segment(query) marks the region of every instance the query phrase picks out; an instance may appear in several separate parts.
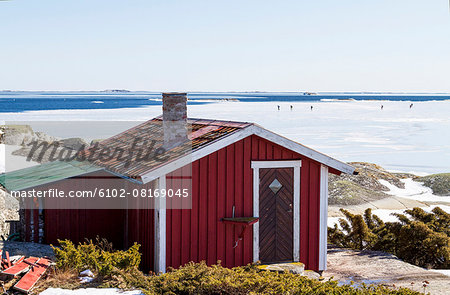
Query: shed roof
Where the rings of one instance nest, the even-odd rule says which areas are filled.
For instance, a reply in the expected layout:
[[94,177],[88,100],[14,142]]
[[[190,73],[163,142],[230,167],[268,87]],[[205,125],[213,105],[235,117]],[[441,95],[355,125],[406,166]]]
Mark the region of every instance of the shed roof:
[[10,191],[17,191],[29,188],[34,187],[61,180],[101,170],[104,168],[92,164],[88,162],[70,161],[71,162],[55,161],[15,171],[0,175],[0,184]]
[[[198,150],[212,142],[214,142],[251,125],[250,123],[223,121],[199,119],[187,119],[188,141],[181,145],[168,149],[164,149],[164,153],[157,157],[154,153],[160,148],[164,146],[163,122],[161,117],[158,117],[141,124],[115,136],[99,142],[95,150],[93,147],[86,150],[84,156],[88,159],[99,150],[108,150],[112,154],[117,151],[116,155],[110,159],[96,159],[93,163],[104,168],[109,171],[133,179],[140,180],[142,175],[166,164],[180,157]],[[126,151],[123,158],[118,156],[121,151]],[[148,154],[146,159],[141,158]],[[140,154],[138,148],[142,148]],[[164,158],[163,162],[160,158]]]
[[[98,143],[96,147],[92,146],[81,154],[90,161],[81,162],[77,161],[71,162],[54,162],[9,173],[0,177],[0,183],[9,189],[25,189],[103,169],[119,176],[141,183],[147,183],[161,176],[171,172],[224,147],[251,135],[256,135],[321,163],[338,171],[350,174],[354,172],[354,167],[263,128],[256,124],[251,123],[187,118],[188,128],[188,140],[185,144],[166,150],[159,158],[149,153],[149,157],[141,159],[148,152],[154,152],[159,148],[163,147],[164,143],[162,120],[160,116]],[[106,150],[115,155],[107,159],[98,159],[98,150]],[[130,149],[134,151],[124,156],[119,156],[120,151],[130,152]],[[35,180],[26,182],[22,180],[33,175]],[[137,149],[142,149],[140,155]],[[3,184],[6,178],[7,185]]]

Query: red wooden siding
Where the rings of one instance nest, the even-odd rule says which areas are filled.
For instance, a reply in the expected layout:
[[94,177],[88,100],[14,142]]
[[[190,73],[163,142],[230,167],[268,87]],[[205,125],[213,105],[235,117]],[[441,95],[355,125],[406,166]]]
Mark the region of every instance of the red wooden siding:
[[[106,239],[111,242],[116,249],[121,249],[130,247],[135,242],[141,244],[142,260],[141,264],[144,270],[153,270],[154,252],[154,217],[153,210],[141,209],[132,209],[126,210],[126,204],[124,204],[124,209],[48,209],[44,210],[44,242],[49,244],[51,243],[57,245],[57,239],[71,239],[74,243],[83,242],[87,239],[94,239],[98,236]],[[39,187],[34,189],[39,190],[43,190],[51,188],[66,191],[79,189],[88,190],[93,187],[104,188],[125,188],[130,192],[134,189],[145,189],[154,188],[154,183],[150,183],[142,186],[117,177],[106,172],[95,172],[76,178],[55,182],[48,185]],[[37,210],[25,210],[25,216],[26,224],[29,225],[32,214]],[[31,238],[31,227],[27,225],[25,233],[26,239],[29,242]],[[142,202],[149,202],[149,199],[133,199],[134,202],[141,202],[142,207],[146,208],[146,204]],[[92,181],[92,177],[106,177],[112,178],[110,179],[103,179],[96,181]],[[76,202],[72,208],[76,208]],[[136,208],[136,204],[133,204],[133,208]],[[64,202],[68,202],[65,198]]]
[[[166,262],[167,266],[178,267],[190,261],[205,261],[209,264],[213,264],[220,260],[224,266],[231,267],[251,263],[253,254],[252,230],[247,230],[243,239],[236,248],[232,248],[242,228],[223,224],[220,220],[224,217],[231,217],[234,205],[236,216],[253,216],[253,173],[251,167],[251,160],[287,160],[302,159],[301,176],[300,233],[300,261],[306,264],[307,269],[318,270],[320,177],[320,164],[287,149],[256,136],[251,136],[226,147],[194,162],[192,166],[192,210],[167,210],[167,251]],[[167,177],[167,188],[170,188],[171,173]],[[180,168],[175,174],[183,174]],[[191,228],[189,232],[185,232],[187,228]]]
[[[300,195],[300,261],[306,264],[307,269],[318,270],[319,233],[320,167],[319,163],[257,136],[253,135],[219,150],[192,163],[191,167],[183,167],[167,176],[167,190],[179,182],[180,175],[184,185],[192,180],[192,209],[167,209],[166,230],[166,266],[178,267],[190,261],[205,261],[209,264],[213,264],[220,260],[224,266],[230,267],[252,263],[253,247],[251,227],[246,232],[244,238],[237,247],[233,248],[242,228],[220,222],[222,217],[231,217],[234,205],[236,217],[249,217],[253,215],[253,172],[251,168],[251,160],[302,160]],[[116,248],[130,247],[135,241],[141,244],[143,270],[153,270],[154,252],[154,210],[88,210],[75,208],[68,210],[44,210],[45,229],[44,243],[56,243],[57,239],[70,239],[77,243],[87,238],[104,237],[113,242]],[[78,188],[89,189],[89,184],[82,178],[56,182],[46,186],[63,190]],[[125,186],[129,191],[135,188],[153,188],[153,183],[142,186],[123,180]],[[34,218],[31,210],[26,210],[25,221],[29,225]],[[115,185],[107,182],[97,182],[96,187],[110,188]],[[25,233],[29,241],[31,235],[31,228],[27,225]]]
[[[141,265],[141,269],[145,271],[149,271],[154,269],[154,210],[144,209],[127,209],[129,210],[124,210],[126,215],[125,219],[127,223],[122,225],[125,231],[124,234],[125,248],[130,248],[135,242],[141,245],[140,251],[142,254]],[[131,199],[130,202],[135,202],[135,204],[130,204],[129,207],[136,208],[152,208],[148,202],[152,202],[154,200],[147,198],[139,198],[137,199]],[[134,189],[145,189],[147,190],[156,188],[156,181],[143,185],[139,185],[131,182],[127,182],[126,189],[131,192]]]
[[[112,210],[86,209],[77,209],[77,199],[66,199],[62,200],[52,200],[52,202],[65,202],[64,208],[70,207],[74,209],[45,209],[44,212],[44,242],[57,245],[57,239],[69,239],[76,243],[83,242],[87,239],[94,239],[98,236],[112,242],[115,248],[120,249],[124,248],[124,238],[125,210],[116,209]],[[67,192],[71,190],[94,190],[96,187],[101,188],[109,188],[120,187],[125,181],[106,172],[94,172],[77,178],[73,178],[69,180],[63,180],[33,189],[40,190],[45,190],[51,188]],[[71,206],[66,205],[69,201]]]
[[112,242],[114,247],[119,249],[123,249],[123,222],[124,214],[123,210],[105,210],[83,209],[71,209],[59,210],[51,209],[45,211],[45,225],[44,229],[45,237],[44,239],[46,243],[58,245],[57,239],[69,239],[75,243],[87,241],[85,239],[94,239],[98,236]]

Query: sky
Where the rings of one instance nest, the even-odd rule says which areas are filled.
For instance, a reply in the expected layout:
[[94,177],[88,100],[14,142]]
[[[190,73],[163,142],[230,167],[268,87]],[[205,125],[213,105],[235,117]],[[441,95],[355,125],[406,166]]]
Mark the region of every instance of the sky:
[[158,91],[383,91],[406,92],[450,92],[450,17],[448,0],[285,0],[281,1],[249,0],[244,1],[186,0],[11,0],[0,2],[0,90],[91,90],[120,89]]

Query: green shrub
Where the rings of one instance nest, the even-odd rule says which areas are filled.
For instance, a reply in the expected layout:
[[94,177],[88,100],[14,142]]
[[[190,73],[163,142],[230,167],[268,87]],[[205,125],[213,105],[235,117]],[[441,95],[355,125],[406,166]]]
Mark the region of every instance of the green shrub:
[[147,275],[138,270],[140,255],[136,244],[127,251],[117,251],[107,250],[102,246],[91,241],[76,246],[68,240],[62,240],[60,248],[53,247],[58,259],[57,264],[58,268],[80,271],[86,268],[95,269],[100,273],[104,272],[107,276],[103,276],[96,287],[115,287],[125,289],[130,288],[142,290],[144,294],[150,295],[157,294],[262,294],[303,294],[320,295],[324,294],[375,295],[387,294],[391,295],[415,295],[421,293],[405,288],[392,289],[384,286],[364,285],[357,286],[349,285],[338,285],[337,281],[330,280],[321,282],[297,274],[272,272],[259,269],[257,265],[251,264],[241,267],[236,267],[232,269],[222,267],[220,263],[212,266],[207,266],[205,262],[197,263],[191,262],[177,269],[169,269],[168,273],[157,275],[153,274]]
[[225,268],[220,265],[207,266],[204,262],[198,263],[191,262],[177,269],[172,269],[165,274],[146,276],[137,270],[127,271],[115,271],[116,284],[107,283],[106,287],[135,288],[141,289],[146,295],[161,294],[282,294],[309,294],[313,295],[332,294],[347,294],[351,295],[376,294],[416,295],[421,293],[406,288],[392,289],[384,286],[366,285],[355,286],[351,285],[338,285],[337,281],[330,280],[322,282],[295,274],[264,271],[258,268],[253,264],[241,267],[236,267],[232,269]]
[[450,268],[450,238],[446,235],[444,233],[436,232],[431,229],[422,222],[414,221],[401,228],[398,238],[398,245],[396,254],[403,260],[416,265],[429,268]]
[[367,209],[364,214],[364,217],[360,215],[354,215],[343,209],[340,211],[345,215],[346,219],[339,219],[340,229],[336,224],[333,228],[329,228],[328,235],[329,242],[338,246],[360,250],[368,249],[388,252],[398,256],[402,260],[422,267],[435,268],[450,268],[450,215],[437,206],[430,214],[419,208],[413,208],[404,212],[408,215],[402,214],[393,214],[400,220],[397,222],[383,222],[377,216],[372,214],[371,209]]
[[340,209],[347,219],[348,220],[340,219],[339,222],[342,229],[341,231],[336,224],[334,228],[329,228],[329,234],[330,240],[338,242],[340,246],[355,249],[362,250],[370,248],[375,241],[376,237],[369,226],[373,227],[372,223],[367,224],[364,219],[361,215],[355,215],[344,209]]
[[94,244],[91,239],[88,242],[82,243],[76,246],[69,240],[58,240],[60,247],[55,247],[52,245],[53,250],[57,259],[57,267],[63,269],[73,269],[80,271],[87,269],[94,271],[103,276],[111,275],[112,272],[115,268],[123,270],[128,270],[139,266],[141,259],[141,255],[139,252],[140,245],[136,244],[136,243],[126,251],[112,251],[112,249],[107,249],[101,244]]
[[236,267],[232,269],[225,268],[220,265],[215,265],[208,267],[204,262],[200,263],[193,263],[191,262],[176,270],[170,270],[168,273],[152,277],[148,281],[148,287],[143,291],[147,294],[312,294],[352,294],[356,295],[363,294],[421,294],[409,289],[397,289],[393,290],[383,286],[370,286],[364,285],[357,287],[350,285],[345,285],[339,286],[337,282],[331,280],[322,282],[299,275],[286,272],[282,273],[266,271],[262,271],[254,265],[249,265],[242,267]]

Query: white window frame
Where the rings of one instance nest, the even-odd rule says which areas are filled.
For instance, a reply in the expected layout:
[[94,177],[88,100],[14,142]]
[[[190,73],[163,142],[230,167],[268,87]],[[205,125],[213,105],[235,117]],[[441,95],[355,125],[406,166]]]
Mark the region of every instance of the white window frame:
[[[300,176],[301,160],[287,160],[285,161],[252,161],[251,166],[253,170],[253,214],[255,217],[259,217],[259,186],[260,184],[259,169],[264,168],[294,168],[294,172],[293,213],[293,260],[297,263],[300,259]],[[259,222],[253,225],[253,262],[259,261]]]

